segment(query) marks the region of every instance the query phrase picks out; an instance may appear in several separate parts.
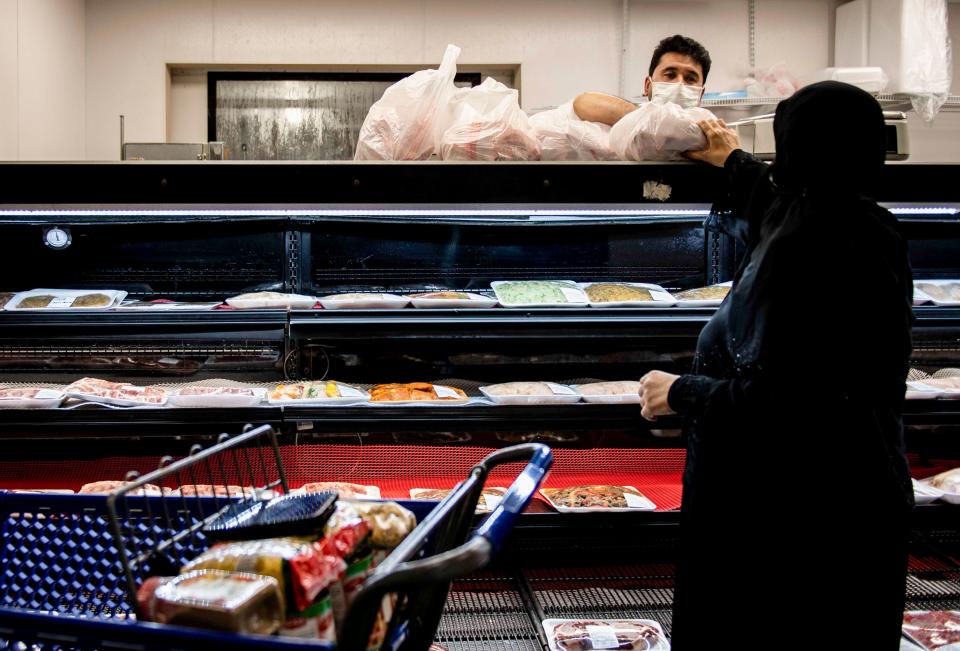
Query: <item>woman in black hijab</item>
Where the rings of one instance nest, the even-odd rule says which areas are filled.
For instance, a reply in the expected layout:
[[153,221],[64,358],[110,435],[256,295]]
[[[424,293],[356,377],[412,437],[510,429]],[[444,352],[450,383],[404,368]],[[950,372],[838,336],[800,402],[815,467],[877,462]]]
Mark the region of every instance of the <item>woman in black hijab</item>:
[[903,444],[901,415],[910,350],[912,282],[905,243],[891,214],[868,198],[880,182],[885,158],[885,131],[881,108],[870,95],[844,83],[828,82],[810,85],[778,105],[775,119],[776,161],[769,167],[738,149],[736,135],[719,120],[702,123],[709,149],[689,156],[723,166],[729,180],[729,195],[715,206],[707,225],[742,239],[748,246],[730,294],[701,333],[692,374],[679,377],[653,370],[640,383],[644,418],[674,413],[683,416],[688,442],[681,521],[682,550],[677,579],[673,628],[674,651],[705,651],[709,649],[849,649],[879,651],[898,649],[904,600],[909,517],[913,496]]

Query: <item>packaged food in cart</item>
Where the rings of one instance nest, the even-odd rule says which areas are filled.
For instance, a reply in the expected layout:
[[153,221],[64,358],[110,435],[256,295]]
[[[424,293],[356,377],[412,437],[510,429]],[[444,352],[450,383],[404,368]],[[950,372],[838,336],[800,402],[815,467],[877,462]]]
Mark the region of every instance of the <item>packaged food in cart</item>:
[[375,404],[408,405],[416,405],[459,404],[466,403],[469,399],[465,392],[457,387],[421,382],[411,383],[392,383],[375,385],[371,390],[371,403]]
[[585,651],[604,650],[635,651],[669,651],[670,645],[659,623],[653,620],[641,619],[583,619],[546,619],[542,623],[550,651]]
[[140,608],[148,620],[163,624],[183,625],[235,633],[268,635],[277,631],[284,620],[284,604],[278,583],[275,579],[255,574],[214,570],[199,570],[170,578],[152,577],[142,584],[137,594]]
[[368,402],[371,398],[370,393],[354,386],[336,381],[328,380],[326,381],[310,381],[278,384],[275,388],[268,393],[268,402],[273,405],[308,406],[321,406],[344,405]]
[[937,610],[933,611],[908,611],[904,614],[902,631],[926,651],[955,651],[960,648],[960,610]]
[[317,304],[317,298],[309,295],[293,294],[268,291],[241,294],[226,299],[226,304],[237,309],[312,309]]
[[403,308],[410,304],[410,298],[394,294],[370,292],[371,293],[343,293],[326,296],[319,299],[324,309],[396,309]]
[[917,289],[921,292],[921,297],[926,297],[935,304],[939,306],[960,306],[960,280],[914,280],[915,298]]
[[635,487],[629,486],[594,485],[583,485],[563,488],[540,488],[541,495],[556,509],[561,512],[626,511],[656,510],[656,505]]
[[416,517],[411,511],[394,502],[364,502],[351,502],[350,506],[366,521],[370,532],[368,543],[376,549],[394,549],[416,526]]
[[337,638],[336,633],[336,625],[333,610],[333,605],[329,590],[323,590],[315,602],[302,611],[291,613],[287,615],[278,632],[280,636],[292,637],[335,643]]
[[61,390],[38,387],[9,387],[0,389],[0,409],[43,409],[59,407],[65,398],[65,393]]
[[520,281],[494,281],[491,285],[501,305],[508,308],[529,307],[583,307],[589,305],[589,299],[582,289],[575,282],[566,280],[524,280]]
[[[318,541],[296,538],[282,538],[219,544],[215,545],[183,567],[182,572],[204,569],[216,569],[226,571],[240,571],[274,578],[278,584],[286,606],[286,616],[297,620],[306,619],[304,615],[333,583],[337,581],[346,569],[346,564],[341,556],[329,552],[331,548]],[[307,629],[311,628],[312,624],[297,622]],[[313,622],[318,631],[321,627],[320,622]],[[322,617],[323,613],[317,612],[316,617]]]
[[[485,486],[482,490],[476,509],[476,513],[486,513],[494,510],[506,494],[507,489],[502,487],[489,486]],[[418,500],[434,500],[439,501],[444,499],[451,493],[453,489],[440,489],[412,488],[409,492],[411,499]]]
[[168,401],[171,406],[184,408],[193,407],[226,408],[244,408],[257,406],[263,402],[266,395],[266,389],[251,387],[225,386],[188,386],[174,390],[168,396]]
[[66,310],[70,311],[89,310],[104,310],[112,308],[120,304],[127,295],[127,291],[109,290],[49,289],[36,289],[28,291],[17,293],[4,305],[4,310],[17,311],[43,311]]
[[579,402],[580,397],[570,386],[549,382],[509,382],[505,383],[482,386],[479,389],[485,396],[496,404],[507,405],[567,404]]
[[678,307],[706,307],[719,306],[729,293],[732,287],[732,281],[723,283],[672,293]]
[[497,299],[472,292],[438,291],[413,294],[407,295],[415,308],[430,309],[460,309],[491,308],[497,306]]
[[669,307],[675,305],[676,301],[672,295],[659,285],[643,283],[605,282],[595,282],[593,283],[578,283],[586,294],[592,307]]
[[83,378],[72,383],[66,387],[65,392],[68,397],[83,401],[120,406],[148,406],[157,407],[164,406],[167,402],[168,394],[165,389],[154,387],[144,387],[126,383],[112,382],[95,378]]

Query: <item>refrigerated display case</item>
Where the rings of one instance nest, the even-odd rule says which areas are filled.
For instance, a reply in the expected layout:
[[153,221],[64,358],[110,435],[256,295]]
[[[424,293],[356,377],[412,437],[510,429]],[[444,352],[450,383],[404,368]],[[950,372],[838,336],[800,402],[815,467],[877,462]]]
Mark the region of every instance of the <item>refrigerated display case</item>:
[[[521,441],[547,442],[554,450],[556,464],[545,486],[604,484],[636,486],[656,504],[656,510],[618,513],[558,513],[538,498],[521,519],[499,567],[454,585],[436,639],[448,649],[541,649],[545,643],[538,621],[549,617],[650,617],[669,629],[684,445],[677,417],[644,422],[636,404],[493,405],[481,400],[480,385],[512,381],[636,380],[649,369],[685,372],[712,307],[499,307],[370,309],[0,312],[0,382],[62,385],[85,376],[165,386],[222,380],[259,386],[299,379],[334,379],[364,387],[383,382],[437,382],[459,387],[474,399],[464,405],[374,405],[111,409],[87,404],[40,410],[0,409],[0,434],[7,452],[0,464],[1,488],[78,488],[82,483],[151,470],[164,454],[187,454],[192,445],[253,422],[276,426],[289,482],[346,481],[378,485],[384,497],[407,497],[410,488],[450,488],[485,452]],[[721,172],[693,164],[587,164],[127,163],[123,164],[0,164],[0,292],[52,287],[121,289],[137,300],[217,301],[247,291],[277,291],[319,296],[343,292],[474,291],[491,297],[490,283],[499,279],[652,282],[674,292],[730,280],[742,252],[733,241],[702,226],[722,187]],[[882,202],[895,212],[910,243],[916,278],[960,278],[960,195],[949,181],[960,168],[946,165],[887,164]],[[910,607],[960,608],[960,522],[956,506],[936,502],[915,510],[915,546],[908,583]],[[941,399],[908,400],[904,418],[912,470],[918,479],[960,465],[960,402]],[[949,374],[960,365],[960,307],[915,306],[915,372]],[[54,226],[69,235],[67,246],[52,246],[45,235]],[[825,375],[857,372],[837,360],[824,360]],[[514,469],[487,482],[494,487]]]

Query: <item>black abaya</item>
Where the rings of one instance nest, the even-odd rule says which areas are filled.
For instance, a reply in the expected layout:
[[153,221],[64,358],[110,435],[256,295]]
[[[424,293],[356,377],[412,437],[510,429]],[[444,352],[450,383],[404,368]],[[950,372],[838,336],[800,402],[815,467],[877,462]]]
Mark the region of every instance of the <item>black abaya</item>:
[[874,188],[884,163],[883,117],[875,99],[851,86],[829,82],[807,87],[779,105],[776,118],[777,160],[771,168],[738,150],[725,163],[731,194],[715,207],[714,222],[747,242],[747,252],[730,294],[700,335],[693,373],[675,381],[668,402],[684,419],[688,443],[682,511],[683,545],[677,580],[673,634],[675,650],[815,648],[897,650],[904,598],[908,520],[913,498],[903,445],[901,415],[910,351],[912,280],[905,243],[891,214],[863,195]]

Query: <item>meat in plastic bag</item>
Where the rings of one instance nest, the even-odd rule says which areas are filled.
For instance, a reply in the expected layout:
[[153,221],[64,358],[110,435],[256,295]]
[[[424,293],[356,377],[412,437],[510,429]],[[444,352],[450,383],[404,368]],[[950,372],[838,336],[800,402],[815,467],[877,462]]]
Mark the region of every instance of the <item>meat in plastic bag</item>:
[[491,78],[487,78],[478,87],[457,89],[451,98],[444,129],[440,138],[439,154],[443,160],[519,161],[538,160],[540,156],[540,147],[527,116],[519,107],[518,92]]
[[370,109],[361,127],[354,160],[427,160],[434,152],[438,113],[448,102],[455,89],[456,62],[461,50],[456,45],[448,45],[439,69],[419,71],[387,88],[382,97]]
[[581,120],[574,111],[572,102],[568,102],[557,108],[540,112],[530,117],[529,121],[535,132],[541,148],[541,160],[550,161],[575,161],[579,160],[596,161],[617,160],[617,156],[610,147],[610,127],[605,124]]
[[636,110],[626,115],[613,126],[610,133],[611,147],[618,157],[625,160],[644,161],[659,161],[682,160],[682,152],[706,149],[707,139],[696,122],[716,118],[710,111],[697,107],[686,109],[674,103],[654,100],[643,104]]

